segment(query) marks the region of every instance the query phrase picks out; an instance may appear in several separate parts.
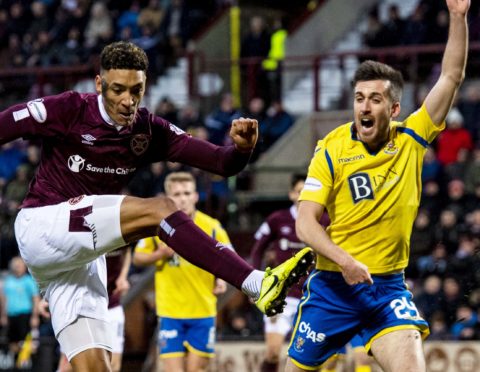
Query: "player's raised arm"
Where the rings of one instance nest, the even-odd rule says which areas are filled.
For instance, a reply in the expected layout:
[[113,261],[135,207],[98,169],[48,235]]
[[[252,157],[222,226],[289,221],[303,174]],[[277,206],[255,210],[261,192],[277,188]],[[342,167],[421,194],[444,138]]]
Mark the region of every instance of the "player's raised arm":
[[467,15],[470,4],[470,0],[446,0],[449,12],[450,21],[448,38],[445,51],[443,57],[440,77],[425,99],[426,108],[435,125],[443,122],[451,106],[458,89],[464,78],[468,51],[468,36]]

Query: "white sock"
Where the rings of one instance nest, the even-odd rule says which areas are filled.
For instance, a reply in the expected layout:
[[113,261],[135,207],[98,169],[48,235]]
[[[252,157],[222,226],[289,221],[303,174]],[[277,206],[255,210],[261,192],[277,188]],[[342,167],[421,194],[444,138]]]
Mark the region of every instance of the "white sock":
[[254,270],[247,277],[243,282],[241,287],[243,292],[253,299],[253,300],[257,300],[260,294],[261,286],[265,273],[264,271]]

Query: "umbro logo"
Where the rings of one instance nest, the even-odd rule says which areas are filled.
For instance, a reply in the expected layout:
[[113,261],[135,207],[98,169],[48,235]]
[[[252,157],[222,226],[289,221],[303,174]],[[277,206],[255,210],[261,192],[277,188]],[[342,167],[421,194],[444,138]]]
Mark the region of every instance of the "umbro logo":
[[96,139],[95,137],[90,134],[85,134],[80,136],[83,138],[82,143],[85,144],[90,145],[94,145],[94,143],[93,143]]

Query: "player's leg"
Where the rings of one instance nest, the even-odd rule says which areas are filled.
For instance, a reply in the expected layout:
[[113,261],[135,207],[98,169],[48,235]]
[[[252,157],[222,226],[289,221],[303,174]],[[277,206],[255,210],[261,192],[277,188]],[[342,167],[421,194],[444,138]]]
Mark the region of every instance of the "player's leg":
[[76,355],[70,362],[73,372],[88,372],[92,371],[99,372],[112,372],[110,364],[111,353],[104,349],[98,348],[94,348],[92,349],[88,349]]
[[[178,209],[171,199],[163,197],[145,199],[126,196],[121,205],[120,214],[122,236],[127,243],[138,239],[158,234],[163,241],[180,255],[193,264],[228,282],[237,288],[242,290],[257,301],[257,306],[264,312],[271,315],[282,310],[287,289],[304,275],[314,258],[313,252],[309,249],[302,250],[293,258],[276,268],[266,273],[256,270],[235,253],[210,237],[197,227],[189,217]],[[198,254],[200,250],[202,254]]]
[[355,372],[371,372],[372,369],[373,359],[368,353],[364,346],[362,338],[358,334],[349,342],[353,350],[353,356],[355,368]]
[[385,370],[391,372],[426,372],[426,366],[422,343],[422,338],[419,331],[410,329],[405,329],[388,333],[378,338],[372,343],[371,348],[372,353],[379,365]]
[[187,351],[184,345],[185,337],[186,337],[185,332],[184,321],[181,319],[176,319],[164,317],[159,317],[158,339],[159,361],[165,371],[181,372],[185,372],[185,358]]
[[123,350],[124,344],[124,336],[125,316],[123,308],[121,305],[108,309],[110,321],[113,329],[112,355],[111,364],[113,372],[121,372]]
[[65,354],[72,367],[73,371],[78,372],[88,371],[111,372],[111,348],[109,345],[111,342],[111,335],[108,326],[108,321],[106,322],[96,319],[80,317],[59,332],[57,338],[60,344],[61,349]]
[[209,363],[211,359],[212,358],[205,357],[192,352],[191,352],[187,354],[186,359],[186,369],[185,367],[186,372],[204,372],[208,370]]
[[261,368],[261,372],[275,372],[279,370],[279,364],[281,351],[285,341],[287,334],[291,331],[297,307],[300,299],[292,297],[286,297],[286,305],[283,313],[279,314],[274,317],[264,317],[264,326],[266,349],[265,358]]
[[209,362],[215,355],[214,347],[216,336],[215,317],[209,317],[203,318],[185,320],[186,329],[184,345],[188,351],[186,358],[186,372],[196,372],[207,371]]
[[389,372],[424,372],[426,368],[425,358],[422,345],[422,338],[426,337],[429,333],[427,322],[421,316],[412,299],[412,293],[407,290],[403,274],[380,276],[376,275],[372,276],[374,283],[370,288],[370,294],[369,311],[375,311],[376,315],[374,321],[365,323],[361,333],[363,340],[368,340],[365,346],[366,350],[370,350],[380,367]]

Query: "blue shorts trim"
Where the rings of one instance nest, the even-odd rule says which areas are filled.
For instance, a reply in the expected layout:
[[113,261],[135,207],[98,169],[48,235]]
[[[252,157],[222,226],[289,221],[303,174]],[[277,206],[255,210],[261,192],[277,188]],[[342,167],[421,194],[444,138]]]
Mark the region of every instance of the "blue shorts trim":
[[298,308],[293,332],[288,352],[291,359],[304,366],[317,367],[326,361],[330,356],[339,352],[357,333],[360,337],[368,352],[371,341],[376,335],[383,334],[400,329],[418,329],[425,337],[429,332],[427,322],[421,318],[405,283],[403,274],[397,274],[382,276],[372,275],[374,285],[362,284],[351,286],[346,283],[341,273],[314,270],[310,275],[304,286],[304,294]]
[[180,319],[161,317],[159,319],[160,328],[159,326],[158,341],[159,353],[162,358],[175,357],[184,356],[188,351],[205,357],[213,357],[215,354],[214,350],[215,336],[215,317],[187,319]]

